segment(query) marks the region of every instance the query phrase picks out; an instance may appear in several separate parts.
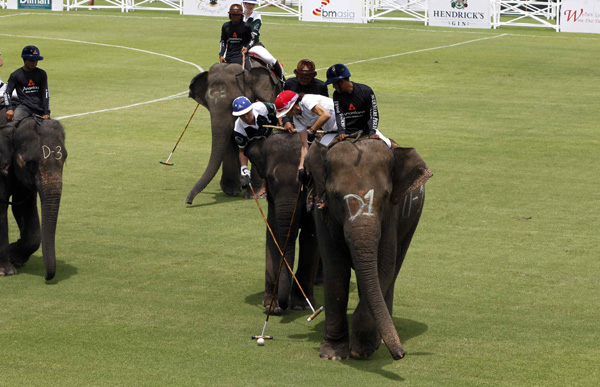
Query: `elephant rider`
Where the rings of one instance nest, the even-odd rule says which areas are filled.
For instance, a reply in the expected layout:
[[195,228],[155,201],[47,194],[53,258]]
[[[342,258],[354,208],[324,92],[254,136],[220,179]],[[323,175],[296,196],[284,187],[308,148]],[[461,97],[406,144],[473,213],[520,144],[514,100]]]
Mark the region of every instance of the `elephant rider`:
[[[38,61],[43,59],[38,48],[34,46],[27,46],[23,48],[21,57],[23,58],[24,66],[13,72],[10,76],[4,94],[4,104],[6,108],[6,117],[8,121],[12,121],[15,128],[25,118],[36,115],[43,116],[44,119],[50,119],[50,111],[47,75],[45,71],[37,67]],[[15,109],[11,101],[11,95],[15,89],[20,103]]]
[[[258,102],[252,103],[246,96],[239,96],[233,102],[233,116],[238,117],[235,123],[234,130],[234,137],[239,149],[239,158],[241,166],[241,175],[250,181],[251,175],[248,166],[248,158],[244,153],[245,148],[249,140],[257,136],[263,136],[268,137],[272,132],[271,128],[264,127],[264,125],[277,125],[278,121],[276,115],[275,104],[267,102]],[[267,185],[263,184],[263,189],[258,195],[260,196]]]
[[[286,79],[284,90],[290,90],[300,94],[302,93],[307,94],[319,94],[329,98],[328,89],[324,82],[316,78],[317,73],[315,70],[315,65],[313,61],[309,59],[303,59],[298,62],[297,68],[294,71],[296,77]],[[293,126],[293,119],[284,115],[282,122],[285,128],[289,131]]]
[[[326,146],[336,137],[338,130],[335,115],[333,100],[320,94],[298,94],[289,90],[285,90],[278,95],[275,102],[278,118],[285,116],[293,119],[295,129],[291,128],[290,132],[297,131],[299,135],[302,146],[301,151],[301,156],[298,168],[298,178],[303,184],[307,185],[309,179],[304,170],[304,161],[308,148],[308,144],[309,136],[314,139],[316,131],[321,130],[326,134],[321,138],[320,143]],[[309,211],[312,208],[312,195],[309,193],[308,204]]]
[[342,64],[337,64],[332,66],[328,69],[326,74],[327,78],[325,84],[332,84],[335,90],[333,96],[337,124],[339,133],[338,138],[343,141],[347,136],[359,132],[366,133],[371,139],[381,139],[391,148],[391,141],[387,138],[377,129],[379,121],[379,116],[376,99],[373,90],[368,86],[363,84],[355,83],[349,80],[351,74],[347,67]]
[[264,46],[260,41],[260,29],[262,25],[262,20],[261,15],[254,11],[255,6],[258,4],[258,0],[243,0],[244,11],[243,16],[244,14],[243,20],[250,27],[252,36],[254,43],[249,49],[249,53],[259,57],[275,74],[283,83],[285,79],[282,65],[277,60]]
[[220,63],[234,63],[243,64],[243,57],[254,43],[249,25],[245,24],[242,20],[243,14],[243,7],[239,4],[232,4],[228,12],[230,21],[223,24],[221,32],[219,59]]

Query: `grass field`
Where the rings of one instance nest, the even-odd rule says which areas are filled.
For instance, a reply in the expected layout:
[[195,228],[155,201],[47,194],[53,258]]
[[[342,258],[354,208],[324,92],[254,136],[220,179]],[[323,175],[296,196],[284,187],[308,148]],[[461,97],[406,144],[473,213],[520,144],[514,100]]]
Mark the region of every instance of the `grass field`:
[[[65,126],[68,153],[57,236],[57,277],[46,284],[39,250],[16,276],[0,278],[0,385],[4,386],[367,385],[479,386],[484,385],[595,386],[600,379],[599,234],[600,197],[599,170],[600,36],[558,33],[548,29],[505,28],[484,31],[429,28],[410,22],[378,22],[367,25],[304,24],[287,18],[265,18],[262,41],[291,73],[298,60],[308,56],[316,62],[322,80],[328,65],[348,63],[354,80],[372,86],[379,101],[382,132],[403,145],[416,147],[433,171],[423,216],[396,286],[394,321],[408,356],[395,363],[383,346],[369,360],[325,361],[317,356],[325,320],[306,322],[307,313],[293,312],[270,318],[267,333],[276,338],[260,348],[249,338],[261,332],[266,317],[260,304],[264,282],[264,224],[254,201],[228,197],[219,190],[218,177],[187,207],[183,201],[206,166],[210,151],[208,112],[200,108],[173,156],[174,167],[162,166],[196,105],[185,93],[192,77],[217,61],[220,19],[181,16],[166,12],[30,12],[0,11],[0,49],[4,63],[0,75],[4,81],[21,64],[20,51],[27,44],[37,45],[45,59],[38,65],[49,73],[52,113]],[[179,97],[118,109],[182,93]],[[10,220],[12,242],[18,237],[14,221]],[[351,308],[358,302],[353,280]],[[318,304],[323,302],[323,288],[316,288]]]

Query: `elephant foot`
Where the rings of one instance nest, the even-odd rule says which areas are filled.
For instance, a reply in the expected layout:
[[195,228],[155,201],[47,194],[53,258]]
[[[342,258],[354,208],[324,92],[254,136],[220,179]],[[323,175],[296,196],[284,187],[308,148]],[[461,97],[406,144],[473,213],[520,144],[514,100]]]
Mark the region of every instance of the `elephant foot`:
[[337,341],[332,341],[327,339],[323,339],[319,354],[321,358],[331,360],[344,360],[349,358],[351,354],[347,340]]
[[[32,253],[27,252],[23,250],[19,244],[15,242],[9,245],[9,252],[8,252],[10,263],[18,267],[25,266],[31,256]],[[34,251],[38,249],[36,248]]]
[[[311,310],[310,306],[308,304],[304,298],[300,297],[292,296],[290,300],[289,307],[291,309],[295,311]],[[311,296],[309,299],[314,308],[315,306],[315,302],[314,300]]]
[[17,271],[13,265],[9,263],[7,263],[0,266],[0,276],[8,276],[17,274]]
[[379,347],[382,341],[380,336],[376,329],[372,331],[364,332],[354,332],[350,341],[350,349],[351,353],[354,358],[367,358],[371,356]]
[[263,298],[262,305],[268,312],[270,304],[271,306],[271,310],[270,314],[277,315],[281,315],[283,314],[283,310],[279,305],[277,298],[273,299],[273,304],[271,305],[271,298],[273,296],[270,294],[265,293],[264,297]]

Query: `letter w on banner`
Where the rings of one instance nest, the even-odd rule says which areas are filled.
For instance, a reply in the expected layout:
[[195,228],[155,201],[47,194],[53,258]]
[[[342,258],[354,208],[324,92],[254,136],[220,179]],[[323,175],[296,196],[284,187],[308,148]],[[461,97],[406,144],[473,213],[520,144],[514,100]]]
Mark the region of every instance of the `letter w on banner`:
[[563,0],[560,12],[560,31],[565,32],[598,33],[600,33],[600,2],[596,0]]

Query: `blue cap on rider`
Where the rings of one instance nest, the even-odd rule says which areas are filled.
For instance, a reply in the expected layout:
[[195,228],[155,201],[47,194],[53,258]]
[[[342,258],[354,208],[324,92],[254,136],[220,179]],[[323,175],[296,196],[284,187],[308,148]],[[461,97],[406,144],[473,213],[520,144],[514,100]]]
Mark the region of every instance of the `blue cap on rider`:
[[345,65],[341,64],[335,64],[328,69],[326,74],[327,80],[325,81],[325,85],[333,83],[339,80],[349,78],[351,75],[349,69]]
[[246,97],[245,96],[241,96],[239,97],[238,97],[234,100],[232,105],[233,109],[233,116],[241,116],[249,112],[252,108],[252,104],[250,100]]

